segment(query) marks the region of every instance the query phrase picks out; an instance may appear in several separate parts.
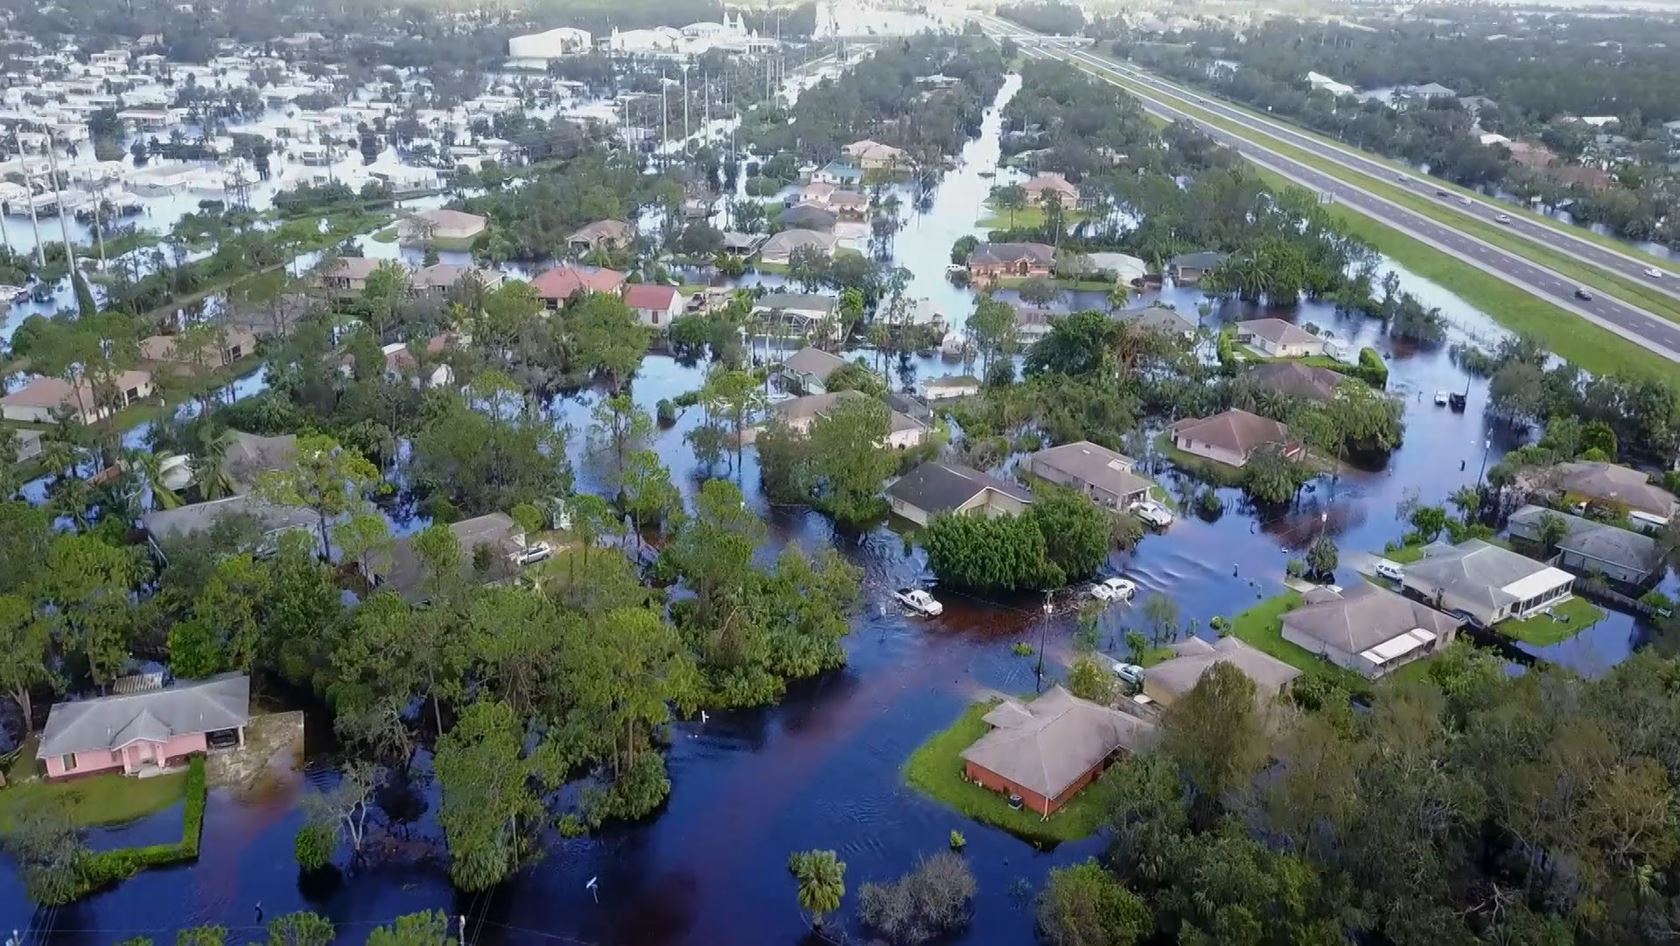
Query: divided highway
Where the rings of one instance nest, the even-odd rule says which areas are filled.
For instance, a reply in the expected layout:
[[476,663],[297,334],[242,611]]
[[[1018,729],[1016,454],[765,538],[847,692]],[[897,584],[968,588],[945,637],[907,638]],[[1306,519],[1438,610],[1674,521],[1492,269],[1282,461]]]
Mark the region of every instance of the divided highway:
[[[1577,298],[1577,284],[1564,275],[1304,163],[1248,137],[1233,133],[1184,109],[1187,105],[1247,124],[1254,121],[1240,112],[1230,116],[1191,94],[1165,90],[1155,80],[1078,49],[1063,46],[1023,44],[1025,54],[1063,59],[1137,97],[1150,113],[1169,120],[1189,120],[1254,163],[1484,271],[1671,360],[1680,361],[1680,325],[1601,292],[1588,299]],[[1521,235],[1549,248],[1635,278],[1649,280],[1640,272],[1651,264],[1536,223]],[[1256,139],[1267,135],[1345,165],[1355,166],[1349,155],[1304,136],[1300,142],[1268,127]],[[980,16],[981,25],[990,32],[1022,35],[1020,28],[992,17]],[[1397,173],[1387,166],[1353,155],[1374,168],[1366,173],[1387,175],[1391,181]],[[1592,257],[1584,247],[1591,247],[1601,257]]]

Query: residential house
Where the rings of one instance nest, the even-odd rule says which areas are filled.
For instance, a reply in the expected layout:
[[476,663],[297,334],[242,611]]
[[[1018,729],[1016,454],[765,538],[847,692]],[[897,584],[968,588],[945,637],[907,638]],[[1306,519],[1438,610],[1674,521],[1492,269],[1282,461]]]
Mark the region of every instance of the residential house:
[[830,233],[838,222],[839,218],[836,212],[814,203],[799,203],[782,211],[777,218],[780,225],[785,229],[811,231],[821,233]]
[[27,428],[18,428],[13,431],[14,447],[12,461],[16,463],[23,463],[41,456],[43,449],[43,431]]
[[0,417],[12,421],[43,424],[65,422],[84,425],[96,423],[134,402],[152,396],[155,391],[151,373],[141,370],[126,370],[117,374],[112,385],[112,395],[107,399],[85,380],[73,385],[57,377],[39,377],[0,399]]
[[1326,355],[1326,340],[1280,318],[1264,318],[1238,322],[1235,327],[1235,339],[1240,344],[1246,345],[1267,357],[1280,358],[1294,358]]
[[1142,327],[1188,338],[1194,337],[1199,328],[1197,322],[1173,306],[1157,301],[1153,301],[1147,305],[1119,312],[1116,317],[1121,320],[1132,322]]
[[[811,394],[782,401],[771,405],[771,413],[780,420],[792,431],[802,434],[807,433],[817,420],[828,416],[843,402],[858,399],[867,399],[869,395],[853,390],[839,392]],[[889,406],[889,432],[884,444],[876,444],[904,450],[919,445],[931,434],[929,426],[906,413]]]
[[923,396],[929,401],[937,401],[978,395],[981,387],[981,380],[971,375],[960,375],[958,376],[946,376],[929,380],[923,383]]
[[617,271],[599,267],[570,264],[561,264],[538,275],[530,283],[549,310],[556,310],[581,293],[619,293],[625,283],[625,275]]
[[1211,643],[1199,637],[1191,637],[1170,646],[1175,656],[1150,667],[1144,672],[1143,693],[1165,708],[1190,693],[1211,666],[1229,663],[1255,683],[1257,701],[1264,703],[1276,698],[1302,672],[1296,667],[1269,655],[1235,637],[1228,636]]
[[1334,396],[1339,386],[1348,380],[1347,376],[1328,368],[1286,361],[1258,365],[1241,374],[1243,380],[1255,388],[1272,391],[1282,395],[1320,402],[1328,401]]
[[486,217],[461,211],[448,209],[428,209],[404,215],[398,222],[398,237],[401,244],[417,244],[438,241],[465,243],[474,239],[486,230],[488,223]]
[[631,224],[618,220],[603,220],[591,223],[574,232],[567,237],[567,247],[571,252],[581,255],[600,249],[625,249],[634,243],[635,232]]
[[814,172],[811,176],[811,183],[828,185],[836,187],[854,188],[862,183],[862,171],[855,164],[835,160]]
[[1156,723],[1074,696],[1058,684],[1026,704],[1008,697],[982,717],[992,728],[961,753],[966,778],[1002,795],[1020,798],[1023,806],[1048,818],[1097,778],[1116,756],[1135,754],[1154,740]]
[[788,265],[794,253],[800,250],[813,250],[825,256],[832,255],[838,245],[838,238],[830,233],[797,228],[782,230],[766,239],[759,250],[760,261],[774,265]]
[[1206,418],[1188,418],[1177,422],[1170,427],[1171,442],[1174,447],[1187,453],[1238,468],[1244,466],[1255,452],[1263,448],[1277,448],[1293,460],[1305,457],[1305,450],[1284,424],[1240,409],[1232,409]]
[[1642,587],[1663,572],[1662,551],[1653,537],[1604,523],[1530,504],[1522,507],[1510,516],[1507,524],[1510,535],[1544,558],[1549,550],[1541,547],[1543,540],[1543,524],[1548,516],[1555,516],[1565,525],[1565,533],[1554,543],[1556,563],[1578,574],[1598,575],[1626,586]]
[[758,252],[767,237],[763,235],[743,233],[732,231],[723,231],[722,236],[722,251],[731,255],[742,257],[748,257]]
[[341,296],[358,295],[365,289],[367,279],[387,260],[365,257],[340,257],[330,261],[317,275],[324,287]]
[[1077,205],[1080,195],[1078,188],[1067,180],[1062,174],[1053,172],[1043,172],[1020,185],[1026,195],[1028,206],[1044,206],[1048,195],[1055,194],[1060,198],[1060,204],[1063,208],[1072,209]]
[[1455,546],[1437,542],[1426,547],[1424,558],[1406,566],[1403,583],[1406,592],[1441,609],[1464,614],[1484,627],[1509,618],[1522,618],[1571,598],[1574,575],[1478,539]]
[[1029,347],[1049,334],[1054,324],[1065,317],[1066,313],[1036,308],[1017,308],[1015,310],[1015,334],[1019,346],[1024,349]]
[[779,323],[798,335],[810,338],[826,337],[836,341],[840,338],[842,329],[836,317],[838,304],[836,299],[825,295],[778,292],[771,292],[758,299],[751,310],[751,314],[763,318],[768,322]]
[[1227,259],[1230,254],[1214,251],[1202,251],[1173,257],[1168,263],[1167,272],[1176,284],[1183,286],[1192,286],[1198,283]]
[[1557,464],[1545,477],[1571,502],[1591,501],[1619,507],[1665,522],[1677,512],[1677,501],[1674,494],[1649,482],[1647,475],[1634,469],[1608,462],[1578,461]]
[[840,357],[813,347],[807,346],[785,360],[775,372],[784,386],[810,394],[817,394],[826,392],[825,383],[831,373],[846,363]]
[[227,444],[222,453],[221,470],[234,493],[248,493],[255,489],[259,478],[265,473],[291,471],[297,465],[297,438],[294,434],[263,436],[230,429]]
[[1148,499],[1151,482],[1133,472],[1134,461],[1117,452],[1087,440],[1038,450],[1027,458],[1027,472],[1042,479],[1080,492],[1098,504],[1114,510],[1125,510],[1131,503]]
[[[517,574],[519,567],[517,559],[526,546],[526,537],[522,528],[504,513],[494,513],[450,523],[447,528],[455,535],[462,551],[462,577],[469,582],[506,580]],[[396,542],[390,554],[390,561],[375,566],[380,588],[390,590],[409,602],[423,602],[427,597],[424,567],[414,546],[413,537],[404,537]]]
[[412,293],[442,297],[469,279],[475,279],[483,292],[495,291],[505,279],[503,273],[495,269],[441,262],[416,270],[409,280],[409,288]]
[[1031,493],[1022,487],[962,465],[940,461],[927,461],[917,466],[888,487],[886,493],[890,508],[896,514],[923,527],[936,515],[942,513],[982,515],[988,517],[1021,514],[1032,503]]
[[255,353],[257,341],[255,334],[246,329],[229,327],[223,330],[219,337],[201,351],[189,351],[181,348],[178,335],[152,335],[139,342],[139,357],[144,361],[167,365],[178,371],[188,369],[201,364],[206,368],[227,367]]
[[249,720],[249,677],[231,672],[201,680],[179,681],[168,687],[56,704],[51,709],[36,755],[44,763],[48,779],[118,771],[126,775],[148,775],[179,764],[190,756],[206,754],[214,744],[244,745],[244,729]]
[[1140,288],[1146,283],[1149,273],[1148,264],[1140,258],[1119,252],[1096,252],[1083,255],[1089,266],[1088,272],[1115,280],[1117,284]]
[[424,369],[408,344],[399,342],[383,346],[386,376],[393,380],[410,379],[413,387],[425,386],[439,388],[453,384],[455,376],[452,366],[440,360],[441,356],[455,346],[456,338],[445,332],[428,339],[424,347],[426,364]]
[[854,191],[840,190],[832,193],[824,206],[835,212],[843,220],[861,221],[869,216],[870,200],[866,195]]
[[1429,655],[1452,642],[1462,620],[1379,586],[1361,581],[1339,592],[1326,587],[1307,592],[1305,604],[1283,614],[1281,637],[1341,667],[1374,680],[1412,661]]
[[684,299],[676,287],[650,284],[630,284],[624,288],[624,298],[627,305],[636,313],[638,320],[642,325],[662,330],[668,327],[671,321],[683,313]]
[[1050,276],[1055,260],[1055,249],[1043,243],[1026,242],[1022,243],[983,243],[976,246],[968,261],[968,271],[971,278],[982,282],[1002,278],[1045,277]]
[[895,170],[903,168],[909,168],[912,164],[907,153],[898,148],[868,139],[843,146],[842,153],[864,171],[881,170]]
[[165,544],[171,540],[209,531],[222,521],[234,518],[247,519],[256,525],[258,536],[253,547],[238,549],[261,557],[277,552],[281,536],[293,531],[310,532],[312,544],[319,545],[319,515],[308,508],[269,503],[249,493],[241,493],[219,499],[166,509],[153,510],[141,516],[141,524],[153,553],[160,561],[166,561]]

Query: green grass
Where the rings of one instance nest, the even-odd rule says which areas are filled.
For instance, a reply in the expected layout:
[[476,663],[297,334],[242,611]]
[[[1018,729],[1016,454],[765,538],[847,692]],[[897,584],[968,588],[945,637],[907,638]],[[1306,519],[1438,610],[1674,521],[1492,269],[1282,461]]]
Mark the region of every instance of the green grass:
[[1424,556],[1425,545],[1421,544],[1403,545],[1392,552],[1382,551],[1376,554],[1398,564],[1409,564],[1421,560]]
[[1501,634],[1535,646],[1549,646],[1565,641],[1606,617],[1606,611],[1577,596],[1551,608],[1562,620],[1541,613],[1526,619],[1505,621],[1494,626]]
[[903,769],[905,779],[916,789],[976,820],[992,825],[1028,840],[1050,844],[1081,839],[1095,832],[1104,818],[1095,785],[1087,787],[1047,820],[1035,811],[1009,808],[1006,797],[966,780],[960,753],[990,729],[982,717],[999,702],[995,700],[970,705],[951,727],[936,733],[913,753]]
[[[984,212],[976,227],[989,230],[1028,229],[1036,230],[1045,228],[1046,216],[1044,209],[1037,207],[1028,207],[1017,210],[1012,214],[1008,211],[995,208],[988,202],[983,204]],[[1063,214],[1064,229],[1083,221],[1087,216],[1084,212],[1065,208]]]
[[[1210,113],[1177,95],[1175,108],[1204,117],[1208,121],[1235,133],[1264,136],[1266,146],[1346,180],[1350,175],[1379,184],[1384,197],[1402,202],[1425,215],[1468,232],[1473,229],[1482,238],[1569,275],[1573,269],[1596,279],[1605,279],[1642,296],[1654,294],[1662,300],[1664,318],[1680,318],[1680,304],[1650,286],[1591,266],[1574,262],[1574,258],[1525,240],[1476,214],[1486,213],[1485,195],[1434,176],[1422,175],[1433,186],[1457,196],[1468,196],[1479,200],[1475,206],[1461,210],[1456,204],[1450,208],[1431,195],[1421,195],[1412,190],[1303,151],[1265,131],[1257,130]],[[1495,201],[1501,211],[1646,261],[1664,266],[1667,262],[1628,244],[1581,227],[1571,227],[1512,202]],[[1278,115],[1260,113],[1240,103],[1220,97],[1220,104],[1252,117],[1288,126],[1292,131],[1328,146],[1346,149],[1393,170],[1415,176],[1420,174],[1415,168],[1313,131]],[[1113,78],[1136,91],[1123,76]],[[1175,80],[1168,80],[1173,85],[1182,85]],[[1564,265],[1555,267],[1553,259]],[[1158,89],[1148,90],[1161,95]]]
[[1176,466],[1189,472],[1206,481],[1219,486],[1238,486],[1242,480],[1242,471],[1238,468],[1191,454],[1172,445],[1170,433],[1164,432],[1157,437],[1156,446],[1158,452]]
[[390,244],[397,242],[397,228],[393,227],[388,227],[372,234],[369,239],[382,244]]
[[1303,603],[1302,594],[1289,591],[1265,600],[1232,618],[1231,635],[1266,653],[1295,667],[1308,675],[1329,678],[1351,694],[1363,694],[1371,692],[1371,682],[1358,674],[1335,665],[1307,650],[1282,638],[1282,615]]
[[[117,774],[101,774],[51,782],[42,777],[0,789],[0,831],[7,829],[17,808],[40,799],[55,799],[62,803],[75,824],[82,827],[122,824],[168,808],[181,800],[185,794],[187,776],[184,771],[144,779],[132,778]],[[33,762],[33,744],[26,747],[29,762]]]
[[[1326,209],[1344,230],[1360,238],[1415,275],[1434,282],[1484,312],[1496,322],[1514,332],[1539,338],[1548,349],[1594,374],[1638,372],[1673,382],[1674,362],[1560,308],[1523,290],[1344,206],[1330,205]],[[1275,186],[1298,186],[1271,172],[1261,171],[1262,176]]]

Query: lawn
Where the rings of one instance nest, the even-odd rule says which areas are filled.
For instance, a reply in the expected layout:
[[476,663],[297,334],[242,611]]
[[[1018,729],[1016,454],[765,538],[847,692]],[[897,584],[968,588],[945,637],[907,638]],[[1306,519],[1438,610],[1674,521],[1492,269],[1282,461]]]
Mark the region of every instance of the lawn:
[[1412,544],[1403,546],[1391,552],[1386,550],[1376,554],[1398,564],[1409,564],[1421,560],[1424,556],[1425,544]]
[[1336,666],[1307,650],[1281,637],[1281,621],[1283,614],[1301,604],[1303,599],[1299,592],[1289,591],[1262,601],[1233,618],[1230,633],[1246,643],[1301,670],[1305,674],[1329,678],[1352,694],[1370,693],[1371,683],[1360,675]]
[[1104,818],[1096,787],[1088,787],[1047,820],[1039,814],[1025,809],[1011,809],[1005,797],[966,780],[960,753],[990,729],[982,718],[999,701],[993,700],[969,706],[951,727],[935,734],[912,754],[903,769],[906,780],[918,790],[976,820],[998,827],[1027,840],[1051,844],[1084,838],[1095,832]]
[[[83,827],[126,823],[167,808],[182,800],[185,795],[187,775],[184,771],[144,779],[132,778],[117,774],[104,774],[51,782],[41,778],[11,784],[0,791],[0,831],[9,827],[14,809],[38,799],[56,798],[64,805],[74,823]],[[34,745],[32,741],[24,747],[14,771],[20,774],[33,770]]]
[[1155,444],[1158,452],[1176,466],[1218,486],[1238,486],[1242,480],[1242,471],[1238,468],[1190,454],[1172,445],[1170,434],[1164,432],[1158,436]]
[[1496,629],[1502,634],[1522,642],[1541,647],[1557,644],[1570,638],[1606,617],[1606,611],[1583,599],[1576,597],[1552,608],[1556,618],[1542,613],[1523,620],[1510,620],[1496,624]]
[[[1489,211],[1480,203],[1469,208],[1444,203],[1442,198],[1421,194],[1407,186],[1352,169],[1339,162],[1317,156],[1265,132],[1209,113],[1180,98],[1176,106],[1236,134],[1262,138],[1265,146],[1326,173],[1354,183],[1393,202],[1556,271],[1575,281],[1608,289],[1618,297],[1668,319],[1680,321],[1680,303],[1654,287],[1577,260],[1574,256],[1531,242],[1483,216]],[[1516,204],[1500,202],[1500,209],[1636,257],[1646,253],[1581,228],[1565,228]],[[1457,196],[1485,196],[1431,176],[1429,185]],[[1283,120],[1292,130],[1332,146],[1358,150],[1351,147]],[[1359,151],[1362,156],[1415,175],[1416,171],[1370,152]],[[1235,102],[1221,101],[1258,117],[1280,122],[1276,116],[1261,116]]]
[[371,234],[370,239],[377,243],[388,244],[394,243],[398,240],[397,227],[388,227]]
[[[975,225],[980,228],[990,230],[1025,229],[1038,230],[1046,226],[1046,214],[1040,207],[1029,207],[1016,210],[1012,215],[1009,211],[993,208],[989,202],[983,205],[983,216]],[[1064,209],[1063,214],[1064,228],[1071,227],[1085,219],[1086,214],[1076,210]]]

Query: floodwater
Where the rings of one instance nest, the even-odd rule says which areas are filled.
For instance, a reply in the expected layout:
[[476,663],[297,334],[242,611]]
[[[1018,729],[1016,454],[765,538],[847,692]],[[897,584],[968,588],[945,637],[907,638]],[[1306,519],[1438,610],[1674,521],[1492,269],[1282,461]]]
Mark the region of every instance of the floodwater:
[[[43,943],[107,943],[143,932],[165,941],[181,926],[226,924],[236,941],[256,937],[259,917],[312,908],[337,922],[344,942],[361,942],[369,928],[404,913],[435,908],[465,916],[472,943],[702,944],[811,942],[784,865],[790,851],[832,847],[846,863],[849,895],[839,920],[850,932],[859,884],[900,876],[923,854],[944,849],[951,829],[962,830],[980,890],[963,944],[1021,944],[1032,937],[1031,895],[1050,868],[1096,855],[1103,843],[1095,838],[1046,851],[946,809],[906,787],[899,771],[914,748],[979,694],[1032,692],[1035,661],[1011,653],[1014,642],[1047,640],[1046,675],[1055,676],[1071,647],[1077,590],[1060,594],[1047,620],[1036,599],[989,602],[941,590],[947,612],[934,620],[910,618],[890,602],[891,588],[929,577],[924,557],[887,524],[852,533],[806,509],[768,506],[750,449],[737,476],[749,501],[770,522],[768,548],[836,546],[863,570],[865,604],[853,624],[846,668],[796,686],[779,706],[675,724],[668,731],[672,797],[657,817],[581,839],[544,838],[542,858],[490,895],[462,895],[451,889],[436,821],[437,790],[423,755],[414,786],[427,810],[397,831],[373,828],[375,855],[332,882],[299,881],[292,854],[301,791],[331,782],[324,738],[312,738],[310,771],[254,801],[212,794],[198,864],[142,874],[111,890],[50,914],[32,914],[12,866],[0,867],[0,929],[51,921]],[[1406,403],[1407,439],[1382,470],[1347,472],[1334,487],[1321,481],[1289,510],[1255,510],[1234,490],[1221,490],[1226,512],[1211,523],[1190,515],[1111,560],[1111,569],[1175,600],[1193,633],[1280,590],[1285,561],[1327,529],[1345,550],[1377,551],[1406,530],[1394,509],[1414,489],[1424,502],[1440,502],[1521,439],[1483,421],[1487,382],[1466,377],[1441,349],[1402,350],[1382,337],[1380,324],[1309,303],[1273,313],[1327,328],[1354,347],[1371,343],[1391,357],[1391,388]],[[997,154],[995,113],[938,192],[931,212],[911,219],[896,243],[898,262],[915,271],[912,294],[931,297],[959,324],[974,300],[942,277],[950,244],[973,229]],[[1542,654],[1588,673],[1601,671],[1646,642],[1646,632],[1622,615]],[[651,355],[632,386],[643,409],[700,386],[705,368]],[[600,392],[587,390],[556,398],[551,411],[574,431],[570,452],[584,490],[601,486],[583,431]],[[1402,271],[1404,286],[1451,318],[1454,338],[1496,339],[1502,332],[1488,318],[1439,288]],[[682,437],[702,420],[692,407],[652,442],[685,495],[693,496],[701,474]],[[1129,606],[1115,606],[1102,619],[1102,646],[1113,649],[1133,616]],[[955,362],[910,357],[909,372],[922,379],[961,370]],[[179,825],[179,812],[166,812],[132,829],[150,840]],[[1460,415],[1432,404],[1438,389],[1468,391],[1469,409]],[[1196,291],[1168,287],[1159,298],[1192,313],[1203,300]],[[1190,485],[1181,474],[1160,466],[1156,477],[1178,496]],[[1255,308],[1231,302],[1213,316],[1218,319],[1250,318]],[[1000,105],[1019,84],[1013,77],[1000,94]],[[1066,305],[1102,305],[1101,300],[1074,298]]]

